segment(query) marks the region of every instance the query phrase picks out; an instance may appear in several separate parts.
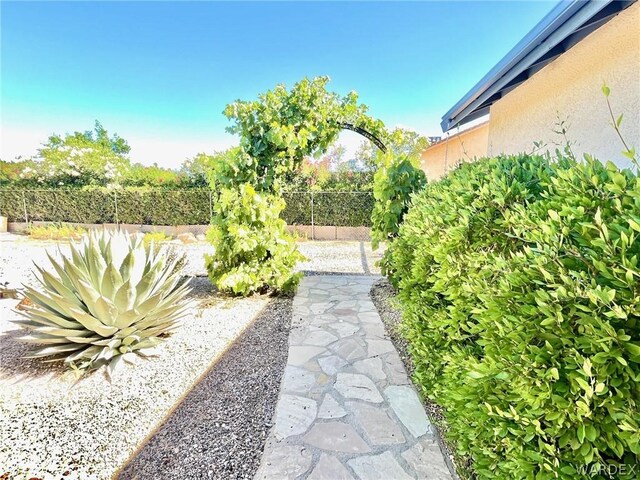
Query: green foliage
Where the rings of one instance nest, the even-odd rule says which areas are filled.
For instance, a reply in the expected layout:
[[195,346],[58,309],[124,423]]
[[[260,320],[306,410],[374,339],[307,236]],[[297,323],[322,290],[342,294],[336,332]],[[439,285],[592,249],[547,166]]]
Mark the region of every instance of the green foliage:
[[635,147],[629,146],[622,134],[620,128],[622,124],[624,116],[621,114],[616,117],[613,112],[609,97],[611,93],[610,88],[603,82],[602,92],[605,97],[605,99],[611,119],[611,125],[624,147],[622,154],[630,160],[633,166],[640,171],[640,161],[638,158]]
[[21,190],[0,189],[0,212],[11,221],[25,221],[25,203],[29,221],[49,221],[83,223],[114,223],[160,225],[191,225],[208,224],[210,220],[210,209],[215,197],[209,189],[167,190],[140,188],[130,188],[114,190],[103,188],[91,188],[87,189]]
[[55,224],[42,226],[30,225],[28,229],[28,233],[31,239],[44,239],[51,240],[74,239],[79,239],[86,233],[86,229],[81,227],[62,223],[57,223]]
[[220,199],[216,206],[209,238],[216,248],[214,255],[207,258],[207,266],[211,280],[222,290],[242,295],[269,290],[280,291],[294,290],[301,275],[291,273],[293,268],[301,257],[297,252],[293,238],[286,231],[286,224],[278,218],[285,206],[281,196],[283,182],[297,170],[305,157],[323,154],[341,131],[341,123],[348,122],[363,127],[373,133],[383,129],[383,124],[366,116],[366,107],[357,103],[357,95],[354,91],[343,97],[326,90],[329,77],[318,77],[312,80],[304,79],[288,90],[282,84],[263,94],[255,101],[237,101],[227,106],[224,113],[234,124],[226,130],[240,136],[240,146],[229,151],[225,158],[214,161],[211,182],[212,189],[221,189]]
[[414,131],[401,128],[396,128],[388,134],[386,142],[391,154],[396,157],[408,157],[414,159],[419,159],[421,154],[429,145],[429,140],[425,137]]
[[333,147],[317,161],[306,156],[298,169],[287,174],[283,180],[283,190],[287,192],[326,191],[368,191],[372,191],[373,181],[373,169],[367,168],[363,165],[353,164],[355,160],[345,161],[343,159],[345,149],[339,145]]
[[332,192],[348,192],[352,191],[363,192],[372,192],[373,188],[374,171],[370,170],[363,171],[355,170],[349,164],[344,164],[330,174],[323,183],[318,186],[317,190]]
[[374,192],[375,203],[372,214],[372,245],[374,249],[378,248],[380,242],[388,241],[396,237],[404,216],[410,205],[412,194],[421,190],[425,187],[427,180],[423,171],[414,165],[409,157],[404,156],[389,159],[381,165],[375,173],[374,182]]
[[374,120],[366,115],[367,107],[357,103],[357,93],[351,92],[344,97],[326,90],[329,77],[317,77],[311,80],[304,79],[294,85],[290,91],[282,84],[263,94],[256,101],[237,101],[227,106],[224,113],[235,124],[227,129],[230,133],[239,135],[241,139],[240,146],[224,176],[234,184],[250,183],[261,191],[274,191],[279,188],[278,181],[287,174],[296,170],[305,156],[323,153],[337,137],[341,129],[341,123],[348,122],[357,124],[374,133],[384,130],[382,122]]
[[115,223],[115,212],[114,193],[104,188],[94,188],[90,189],[66,189],[26,190],[0,189],[0,212],[11,221],[25,222],[25,205],[28,215],[28,221],[48,221],[82,223]]
[[160,167],[156,164],[147,166],[137,163],[130,166],[124,173],[121,180],[122,186],[142,187],[150,185],[165,189],[174,189],[181,188],[187,183],[184,175],[173,170]]
[[214,165],[218,159],[223,158],[228,154],[228,151],[216,152],[212,155],[203,153],[199,153],[192,158],[185,160],[182,165],[180,170],[182,175],[186,177],[185,183],[192,187],[208,187],[211,181],[211,172]]
[[116,135],[109,137],[108,133],[97,120],[94,131],[75,132],[64,137],[56,134],[52,135],[39,151],[38,158],[33,162],[31,167],[25,168],[22,173],[24,180],[43,186],[52,186],[107,185],[119,183],[129,168],[129,161],[127,155],[130,149],[126,141]]
[[257,292],[263,293],[270,289],[276,292],[285,292],[294,291],[302,274],[292,274],[291,270],[303,257],[296,249],[291,237],[287,232],[285,222],[278,217],[284,206],[284,201],[276,196],[258,192],[251,184],[243,184],[237,189],[223,189],[216,205],[212,225],[207,233],[207,238],[214,246],[215,254],[204,256],[211,280],[223,291],[237,295],[247,295]]
[[21,176],[27,167],[31,168],[33,165],[33,161],[19,159],[14,161],[8,161],[0,160],[0,187],[5,187],[10,185],[29,184],[24,182]]
[[[429,146],[429,140],[416,132],[411,130],[400,128],[396,128],[391,131],[384,134],[383,138],[384,142],[388,149],[387,156],[396,157],[407,157],[417,161],[420,157],[421,153]],[[380,164],[385,162],[385,155],[376,148],[368,141],[363,141],[356,153],[356,160],[363,165],[365,170],[375,170]]]
[[439,182],[429,184],[415,199],[395,241],[390,245],[391,278],[398,287],[404,311],[406,333],[416,367],[415,377],[425,393],[444,407],[451,435],[461,454],[470,456],[479,479],[579,479],[606,478],[589,474],[604,467],[618,478],[634,478],[640,462],[640,331],[637,324],[640,317],[640,240],[640,181],[637,175],[587,158],[583,164],[566,158],[554,163],[542,157],[522,156],[490,159],[463,165]]
[[112,193],[112,198],[117,198],[117,218],[120,223],[155,225],[189,225],[208,224],[211,216],[211,206],[215,201],[215,194],[208,189],[166,190],[142,188],[137,189],[129,188]]
[[166,189],[203,188],[209,185],[208,173],[215,158],[225,156],[228,152],[217,152],[212,155],[200,153],[193,158],[185,160],[179,171],[154,165],[148,166],[137,163],[132,165],[127,156],[130,150],[128,143],[116,134],[110,136],[101,124],[96,120],[94,131],[76,132],[62,136],[58,134],[51,135],[40,150],[37,157],[9,162],[0,160],[0,188],[76,188],[105,186],[154,187]]
[[159,231],[157,232],[148,232],[144,234],[143,239],[145,246],[148,246],[152,244],[157,245],[158,243],[165,242],[172,240],[172,237],[168,235],[164,232]]
[[[126,188],[115,191],[99,188],[95,189],[15,190],[0,189],[0,213],[13,222],[25,222],[23,201],[26,202],[29,221],[43,221],[89,223],[118,223],[154,225],[207,225],[211,219],[210,210],[217,201],[218,194],[208,189],[164,190],[141,188]],[[319,193],[314,194],[315,225],[369,226],[374,196],[369,192],[353,192],[343,193],[333,192]],[[289,224],[311,224],[311,201],[310,192],[285,192],[286,207],[281,216]],[[118,208],[118,214],[116,219],[116,203]]]
[[131,361],[135,355],[155,346],[175,328],[177,319],[184,314],[185,308],[181,301],[189,290],[175,266],[178,260],[168,263],[165,257],[143,243],[142,236],[130,236],[125,233],[94,232],[84,238],[78,249],[70,243],[71,257],[64,257],[60,263],[49,255],[55,274],[36,266],[42,290],[26,287],[26,297],[33,303],[22,313],[27,319],[18,323],[30,332],[21,339],[40,346],[32,356],[60,358],[72,366],[81,370],[107,365],[109,374],[124,361]]
[[[281,215],[288,224],[309,225],[330,225],[351,227],[370,226],[371,222],[371,213],[373,206],[373,195],[369,192],[303,192],[289,193],[285,192],[282,197],[286,202],[285,208]],[[312,208],[313,210],[313,223],[312,220]]]

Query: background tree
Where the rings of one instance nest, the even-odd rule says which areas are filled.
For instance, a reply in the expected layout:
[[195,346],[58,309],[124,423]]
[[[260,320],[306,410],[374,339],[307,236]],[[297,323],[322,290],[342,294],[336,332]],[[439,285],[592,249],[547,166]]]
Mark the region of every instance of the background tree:
[[[408,129],[400,128],[396,128],[385,135],[385,144],[393,157],[405,157],[410,158],[414,161],[418,160],[421,154],[430,144],[428,138],[423,136],[416,132]],[[363,165],[364,169],[369,169],[374,170],[379,165],[384,164],[385,161],[381,152],[369,141],[363,141],[356,152],[355,157]]]
[[22,171],[24,179],[41,185],[54,186],[110,185],[121,182],[130,168],[130,162],[127,156],[130,150],[128,143],[116,134],[111,136],[97,120],[93,131],[77,132],[63,136],[57,134],[51,135],[33,160],[32,167],[28,166]]
[[345,161],[346,149],[343,145],[339,144],[333,144],[328,150],[324,156],[328,163],[328,166],[331,171],[335,171],[339,169],[343,162]]
[[19,186],[27,186],[30,182],[24,178],[33,170],[34,171],[34,165],[33,161],[26,159],[27,160],[18,159],[14,161],[10,161],[0,160],[0,187]]
[[181,172],[158,166],[156,162],[152,166],[147,166],[139,163],[135,163],[130,166],[125,173],[122,179],[123,186],[142,187],[157,187],[171,189],[182,188],[188,181],[186,175]]
[[212,178],[212,171],[217,163],[222,163],[230,161],[235,154],[235,148],[230,148],[223,151],[217,151],[212,154],[199,153],[192,158],[185,160],[180,168],[180,172],[184,175],[186,183],[190,186],[195,187],[205,187],[211,184]]

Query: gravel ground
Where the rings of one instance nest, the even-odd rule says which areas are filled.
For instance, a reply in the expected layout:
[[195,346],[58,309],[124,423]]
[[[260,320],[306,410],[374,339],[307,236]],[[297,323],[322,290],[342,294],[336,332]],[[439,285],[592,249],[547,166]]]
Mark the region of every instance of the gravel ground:
[[99,370],[76,383],[72,375],[65,373],[59,364],[44,364],[36,360],[24,359],[25,346],[17,341],[18,332],[10,320],[17,315],[9,309],[16,305],[16,300],[0,300],[0,435],[0,477],[18,480],[35,478],[44,479],[108,479],[157,425],[162,422],[166,414],[241,333],[268,302],[268,298],[228,299],[216,295],[207,279],[194,279],[191,297],[190,315],[184,318],[179,329],[158,347],[157,357],[139,361],[135,366],[122,370],[110,383]]
[[[300,241],[297,246],[307,260],[299,263],[295,270],[307,272],[332,273],[378,274],[380,270],[375,264],[382,257],[383,247],[373,252],[370,242],[346,241]],[[45,249],[55,251],[60,247],[65,254],[68,250],[64,242],[29,240],[26,235],[0,234],[0,282],[10,281],[14,287],[23,282],[33,282],[34,278],[30,271],[33,263],[24,260],[32,260],[39,265],[48,265]],[[204,254],[213,252],[212,246],[204,242],[185,244],[176,241],[163,244],[165,248],[171,248],[185,254],[187,260],[184,271],[186,275],[203,276],[207,274],[204,263]]]
[[309,241],[297,243],[299,250],[308,260],[298,264],[297,269],[301,271],[324,273],[380,274],[380,269],[375,265],[382,256],[384,249],[372,250],[370,242],[342,241]]
[[[268,302],[269,298],[230,299],[217,295],[207,278],[193,278],[190,310],[181,327],[158,348],[158,356],[119,373],[111,384],[100,371],[78,381],[58,364],[23,358],[27,350],[17,339],[20,330],[10,321],[17,318],[14,299],[0,299],[0,476],[2,480],[45,479],[107,479],[137,451],[121,478],[250,478],[257,467],[277,396],[281,372],[280,362],[285,362],[289,315],[286,302],[274,301],[236,347],[234,342]],[[374,265],[382,252],[372,252],[368,242],[299,242],[299,249],[308,258],[296,268],[309,273],[369,274],[379,272]],[[0,234],[0,282],[8,282],[12,288],[34,283],[31,260],[44,268],[49,265],[45,250],[57,257],[59,248],[66,254],[65,242],[34,241],[20,235]],[[166,245],[186,254],[185,274],[205,276],[203,254],[213,251],[206,243],[188,244],[172,243]],[[140,451],[136,450],[160,424],[159,432]],[[167,421],[166,415],[180,403],[186,391],[187,399]],[[184,422],[202,419],[202,429]],[[156,468],[168,473],[160,477],[151,474]],[[180,455],[168,447],[178,444]],[[221,362],[209,371],[222,354]],[[203,418],[207,410],[214,416]]]
[[276,298],[269,303],[254,322],[186,396],[178,407],[147,443],[142,446],[118,476],[121,480],[170,479],[251,479],[256,472],[273,417],[281,379],[287,359],[289,329],[291,321],[292,298]]
[[[386,278],[382,278],[373,285],[370,294],[373,302],[384,324],[392,342],[398,351],[408,373],[412,378],[414,370],[414,365],[408,349],[408,344],[402,333],[402,314],[395,301],[396,291]],[[452,445],[444,439],[447,428],[446,420],[443,415],[442,408],[431,400],[423,398],[423,403],[430,419],[437,428],[439,440],[445,454],[445,459],[454,478],[459,478],[454,465],[464,464],[463,460],[459,459],[453,452]]]

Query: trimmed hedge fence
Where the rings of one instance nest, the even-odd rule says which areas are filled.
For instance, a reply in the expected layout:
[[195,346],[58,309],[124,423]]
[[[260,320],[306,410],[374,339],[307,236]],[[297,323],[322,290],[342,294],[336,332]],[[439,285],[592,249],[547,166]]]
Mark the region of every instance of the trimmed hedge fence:
[[[60,189],[34,190],[0,189],[0,214],[8,217],[9,221],[44,221],[86,223],[114,223],[160,225],[200,225],[209,223],[216,193],[208,189],[169,190],[163,189],[128,189],[113,191],[102,189]],[[371,192],[288,192],[283,195],[287,205],[283,213],[284,220],[291,225],[329,225],[355,227],[370,226],[374,200]]]

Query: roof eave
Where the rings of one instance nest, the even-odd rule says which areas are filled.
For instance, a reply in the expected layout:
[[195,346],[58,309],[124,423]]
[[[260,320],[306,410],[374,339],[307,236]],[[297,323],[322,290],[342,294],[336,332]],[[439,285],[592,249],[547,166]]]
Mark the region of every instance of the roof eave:
[[[558,54],[554,54],[554,50],[562,46],[562,42],[580,30],[582,25],[586,23],[609,5],[615,3],[620,4],[620,11],[636,0],[621,1],[607,0],[563,0],[548,14],[486,75],[459,101],[442,117],[441,127],[444,132],[487,114],[492,103],[501,97],[504,88],[510,88],[509,83],[517,85],[576,43],[569,42],[566,48],[560,48]],[[592,25],[594,30],[611,17],[606,18]],[[578,40],[582,38],[593,30],[587,30]],[[519,75],[524,78],[518,80]]]

